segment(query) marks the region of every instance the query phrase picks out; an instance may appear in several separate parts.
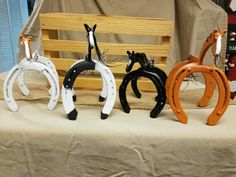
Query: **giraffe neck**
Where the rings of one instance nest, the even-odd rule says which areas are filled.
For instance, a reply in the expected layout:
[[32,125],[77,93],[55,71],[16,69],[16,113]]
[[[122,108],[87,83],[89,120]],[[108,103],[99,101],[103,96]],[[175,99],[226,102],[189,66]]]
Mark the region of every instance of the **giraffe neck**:
[[213,32],[207,39],[205,43],[204,43],[200,53],[199,60],[199,64],[202,64],[203,62],[203,58],[204,60],[205,55],[208,50],[216,41],[215,37],[213,36],[215,36]]
[[32,54],[30,48],[30,41],[26,40],[21,41],[23,42],[25,49],[25,53],[26,57],[28,60],[32,59]]

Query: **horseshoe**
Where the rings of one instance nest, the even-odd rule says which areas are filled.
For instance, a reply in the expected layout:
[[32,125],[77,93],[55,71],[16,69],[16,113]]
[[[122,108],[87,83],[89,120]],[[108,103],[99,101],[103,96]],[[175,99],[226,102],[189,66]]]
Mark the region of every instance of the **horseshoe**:
[[[155,67],[153,67],[151,68],[145,69],[151,72],[156,73],[157,77],[159,77],[159,78],[161,81],[164,87],[167,79],[167,76],[165,72],[159,68]],[[137,77],[131,80],[131,87],[134,93],[137,98],[141,98],[141,94],[137,86],[138,77]],[[155,99],[156,101],[158,96]]]
[[66,113],[68,118],[71,120],[75,120],[77,117],[78,112],[77,111],[73,102],[72,97],[72,90],[74,82],[77,77],[82,71],[89,70],[93,70],[97,71],[101,74],[103,81],[103,88],[102,92],[100,96],[105,96],[107,97],[106,102],[101,112],[101,119],[106,119],[110,113],[115,103],[116,93],[116,86],[114,77],[109,68],[97,61],[93,59],[92,60],[92,61],[83,60],[83,61],[77,63],[73,66],[70,69],[67,73],[64,80],[62,88],[62,98],[64,109]]
[[[207,105],[212,97],[214,93],[214,87],[215,83],[213,78],[212,80],[212,77],[209,77],[207,73],[203,73],[203,75],[205,82],[205,89],[204,94],[198,103],[199,108],[200,107],[203,107]],[[190,63],[192,61],[190,60],[186,60],[178,64],[173,68],[169,74],[167,79],[166,82],[166,94],[168,101],[169,99],[169,88],[170,84],[173,79],[173,76],[176,71],[180,68],[181,68],[185,65]],[[198,62],[195,58],[194,62]],[[190,58],[192,57],[191,55]]]
[[229,103],[230,97],[230,91],[227,79],[223,72],[219,69],[211,65],[203,64],[203,60],[206,53],[212,45],[212,50],[214,57],[218,57],[220,55],[221,47],[221,40],[223,35],[227,32],[225,31],[214,30],[207,38],[203,45],[200,53],[199,58],[191,56],[190,57],[188,62],[183,62],[176,66],[171,72],[167,82],[166,89],[166,93],[170,104],[173,111],[179,120],[179,121],[183,123],[187,123],[188,119],[180,104],[179,96],[179,92],[181,84],[185,77],[192,73],[197,72],[203,73],[204,78],[206,83],[206,88],[204,94],[198,104],[201,107],[206,105],[209,101],[213,94],[214,90],[215,83],[218,86],[219,94],[217,105],[213,111],[209,116],[207,122],[208,125],[215,125],[222,116],[227,108]]
[[230,88],[228,80],[224,72],[218,68],[216,67],[215,66],[215,70],[221,78],[222,81],[224,86],[222,87],[225,89],[225,93],[226,93],[224,102],[221,112],[218,112],[215,114],[219,115],[219,114],[221,115],[217,117],[217,119],[214,118],[214,114],[213,113],[209,116],[208,120],[208,124],[211,125],[215,125],[217,122],[219,120],[226,110],[229,104],[230,100]]
[[186,60],[176,65],[170,72],[167,79],[166,84],[166,93],[167,99],[169,99],[169,95],[168,92],[169,94],[170,83],[171,83],[173,79],[173,75],[175,74],[177,70],[181,68],[185,65],[191,62],[188,60]]
[[108,87],[104,77],[105,76],[101,75],[103,83],[102,91],[101,92],[99,98],[99,102],[103,102],[106,98],[108,93],[107,94],[108,90],[107,87]]
[[139,90],[137,85],[138,79],[138,77],[134,77],[136,78],[131,79],[131,87],[133,91],[133,92],[137,98],[141,98],[141,94]]
[[22,94],[26,96],[27,96],[31,93],[30,92],[24,81],[24,72],[23,72],[19,73],[19,74],[17,78],[18,87],[19,87]]
[[[104,78],[103,75],[101,75],[103,84],[101,93],[100,94],[99,98],[99,102],[102,102],[106,99],[107,95],[107,86]],[[85,59],[81,59],[79,60],[73,64],[72,64],[71,68],[72,67],[81,62],[85,61]],[[75,102],[77,98],[74,92],[74,89],[72,88],[73,101]]]
[[[162,83],[162,85],[166,86],[165,85],[165,84],[167,77],[166,73],[162,70],[161,69],[154,66],[154,61],[152,60],[148,60],[148,59],[145,53],[138,53],[140,52],[135,53],[135,51],[130,52],[129,50],[127,51],[128,57],[128,62],[126,68],[126,72],[129,73],[132,69],[135,63],[139,63],[141,69],[142,67],[143,69],[144,70],[149,71],[155,74],[157,74],[156,75]],[[137,83],[138,77],[133,77],[131,81],[131,87],[136,97],[139,98],[141,97],[141,92],[140,94],[139,90],[137,86]],[[158,95],[155,99],[156,100],[158,99]]]
[[[32,56],[34,61],[45,65],[52,70],[55,76],[55,80],[59,80],[58,74],[54,65],[52,61],[45,57],[41,56],[37,53],[37,50]],[[18,75],[17,79],[19,88],[23,95],[27,96],[31,93],[30,92],[26,85],[24,81],[24,72],[22,72]],[[51,94],[51,89],[49,89],[49,94]]]
[[106,99],[105,105],[104,106],[101,112],[101,119],[106,119],[110,113],[115,103],[116,93],[116,85],[114,77],[110,69],[101,63],[91,58],[92,54],[92,49],[96,48],[95,49],[97,54],[100,61],[103,61],[100,51],[97,44],[95,35],[94,34],[96,28],[96,24],[91,28],[86,24],[84,24],[85,29],[86,29],[88,41],[88,54],[85,59],[84,59],[73,64],[65,76],[62,88],[62,98],[63,106],[68,118],[71,120],[75,120],[77,117],[78,113],[73,102],[73,86],[74,82],[77,77],[82,71],[89,70],[93,70],[98,71],[101,75],[103,82],[103,88],[99,97],[99,101],[103,101]]
[[12,93],[13,88],[13,84],[16,79],[22,72],[27,71],[33,70],[34,71],[39,71],[43,73],[48,80],[51,86],[51,96],[50,100],[48,104],[48,108],[49,110],[53,110],[56,106],[58,100],[59,94],[59,84],[57,80],[55,80],[55,78],[54,73],[51,71],[52,70],[43,64],[35,62],[30,61],[26,58],[25,58],[17,65],[12,68],[7,75],[7,76],[5,80],[3,89],[4,97],[5,100],[10,110],[15,112],[16,110],[17,112],[18,108]]
[[165,90],[165,88],[162,82],[158,76],[157,78],[157,75],[151,72],[144,70],[142,68],[132,71],[126,75],[125,75],[121,84],[119,88],[119,96],[120,102],[124,111],[127,113],[131,112],[130,111],[130,107],[127,101],[126,94],[126,90],[129,83],[133,78],[144,77],[149,78],[154,84],[158,93],[157,102],[155,106],[150,113],[150,117],[153,118],[157,117],[159,113],[160,113],[164,106],[166,101]]
[[202,73],[205,81],[205,90],[203,95],[199,102],[198,101],[198,106],[200,107],[204,107],[208,104],[214,93],[215,81],[213,77],[207,73]]
[[227,108],[230,99],[229,88],[226,78],[222,73],[220,70],[215,67],[213,68],[209,66],[205,65],[199,65],[196,63],[191,63],[187,65],[186,65],[181,69],[178,70],[173,76],[173,78],[174,82],[171,82],[170,87],[170,92],[169,99],[171,107],[179,121],[186,124],[188,119],[180,104],[179,93],[181,83],[184,79],[187,76],[192,73],[197,72],[201,72],[206,73],[212,76],[216,82],[217,85],[219,90],[219,96],[217,104],[215,108],[208,118],[207,124],[210,125],[215,125],[219,119],[220,119]]

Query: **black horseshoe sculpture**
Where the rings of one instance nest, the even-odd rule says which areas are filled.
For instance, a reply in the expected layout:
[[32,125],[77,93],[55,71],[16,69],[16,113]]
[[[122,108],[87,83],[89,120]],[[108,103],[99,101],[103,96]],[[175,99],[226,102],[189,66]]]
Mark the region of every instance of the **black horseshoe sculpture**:
[[[153,118],[157,117],[159,113],[160,113],[164,106],[166,101],[165,88],[165,84],[167,77],[164,71],[156,67],[151,63],[149,62],[144,53],[136,53],[132,52],[132,54],[128,51],[127,50],[128,57],[130,59],[125,71],[130,72],[126,75],[125,75],[119,89],[119,94],[120,102],[124,111],[127,113],[131,112],[130,111],[130,107],[127,101],[126,94],[127,85],[128,85],[131,80],[131,83],[132,89],[136,97],[140,98],[141,94],[138,89],[137,85],[137,81],[139,77],[144,77],[148,78],[152,81],[156,88],[158,95],[156,98],[156,102],[157,102],[155,106],[150,113],[150,117]],[[139,62],[141,66],[139,69],[132,71],[131,70],[135,62]]]
[[[134,64],[137,62],[141,65],[140,66],[153,73],[156,73],[157,77],[161,80],[163,85],[165,86],[166,80],[167,80],[167,76],[165,72],[159,68],[155,67],[154,64],[153,60],[151,60],[149,61],[146,56],[145,53],[135,53],[133,50],[132,54],[130,51],[127,51],[128,57],[129,58],[129,62],[126,68],[126,71],[127,73],[130,72]],[[138,89],[137,84],[138,76],[137,78],[133,78],[131,81],[131,86],[134,93],[137,98],[141,98],[141,94]],[[157,97],[154,99],[157,100]]]

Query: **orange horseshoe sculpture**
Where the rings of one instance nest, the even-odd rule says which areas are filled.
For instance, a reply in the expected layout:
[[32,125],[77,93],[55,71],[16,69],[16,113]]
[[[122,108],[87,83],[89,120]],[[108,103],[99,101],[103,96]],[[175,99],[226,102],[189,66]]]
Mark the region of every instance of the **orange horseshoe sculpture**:
[[179,92],[181,84],[185,77],[186,77],[193,73],[198,72],[202,73],[204,77],[206,86],[204,94],[200,100],[197,106],[203,107],[207,105],[212,96],[214,92],[214,88],[215,84],[218,86],[219,94],[218,100],[217,104],[215,108],[208,118],[207,125],[215,125],[222,116],[227,108],[230,100],[230,91],[228,81],[224,73],[218,68],[213,65],[204,64],[202,63],[205,55],[208,49],[212,46],[213,51],[215,56],[219,55],[220,49],[220,45],[221,39],[224,35],[226,31],[221,32],[215,29],[207,39],[202,48],[199,58],[192,56],[189,57],[189,60],[182,62],[174,67],[170,73],[166,82],[166,95],[172,109],[179,121],[186,124],[188,120],[187,116],[183,110],[180,103]]
[[[206,106],[212,97],[214,93],[214,89],[215,83],[214,79],[208,74],[206,73],[202,73],[205,81],[205,90],[204,94],[198,103],[199,108],[200,107],[202,107]],[[190,56],[189,59],[178,64],[172,69],[168,76],[168,78],[166,82],[166,93],[168,93],[170,83],[171,79],[172,81],[173,75],[177,70],[185,65],[190,63],[193,62],[198,62],[198,59],[193,56]],[[168,100],[168,96],[167,94],[167,98]]]

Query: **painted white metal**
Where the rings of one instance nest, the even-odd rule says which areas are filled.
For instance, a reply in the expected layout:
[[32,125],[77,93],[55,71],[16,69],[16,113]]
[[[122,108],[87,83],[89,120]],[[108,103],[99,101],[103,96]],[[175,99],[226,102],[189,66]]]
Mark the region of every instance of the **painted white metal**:
[[17,77],[18,79],[18,84],[21,91],[24,95],[29,95],[29,90],[26,86],[24,82],[24,72],[27,71],[37,71],[42,72],[49,82],[51,86],[50,91],[51,96],[48,105],[48,109],[51,110],[55,108],[59,97],[59,93],[60,91],[58,75],[55,68],[54,64],[48,59],[39,55],[35,52],[32,58],[29,44],[29,40],[24,40],[25,41],[21,44],[24,44],[26,58],[25,58],[18,64],[13,67],[9,72],[5,80],[4,85],[3,91],[4,93],[4,98],[8,106],[11,111],[17,111],[18,109],[17,105],[13,96],[13,84]]
[[48,108],[49,110],[53,110],[56,106],[59,96],[60,89],[59,87],[59,83],[51,69],[45,65],[37,62],[34,62],[25,58],[17,65],[12,68],[9,72],[5,80],[4,85],[3,91],[4,93],[4,98],[8,106],[11,111],[17,111],[18,109],[17,105],[13,96],[13,84],[16,79],[20,74],[21,73],[25,71],[38,71],[43,73],[49,82],[51,86],[51,96],[50,100],[48,104]]
[[216,48],[215,55],[219,55],[221,51],[221,47],[222,43],[221,45],[222,37],[219,35],[217,38],[216,44]]
[[106,88],[107,88],[105,92],[106,92],[107,96],[106,102],[103,108],[102,113],[107,114],[109,115],[112,110],[113,107],[115,103],[116,95],[116,86],[115,79],[110,69],[101,63],[97,61],[93,61],[96,63],[95,68],[95,70],[101,73],[103,81],[103,85],[105,82]]
[[95,45],[95,43],[93,35],[93,31],[89,31],[89,37],[88,35],[90,46],[91,44],[91,49],[93,49]]
[[[59,80],[58,74],[54,65],[52,61],[49,59],[45,57],[39,55],[37,51],[32,55],[33,61],[44,64],[45,65],[51,69],[55,76],[55,80]],[[24,81],[24,72],[21,72],[18,77],[17,80],[18,78],[18,85],[22,93],[22,94],[26,96],[30,94],[30,92],[26,85]],[[49,94],[51,94],[51,89],[49,89]],[[26,58],[28,58],[27,55]]]

